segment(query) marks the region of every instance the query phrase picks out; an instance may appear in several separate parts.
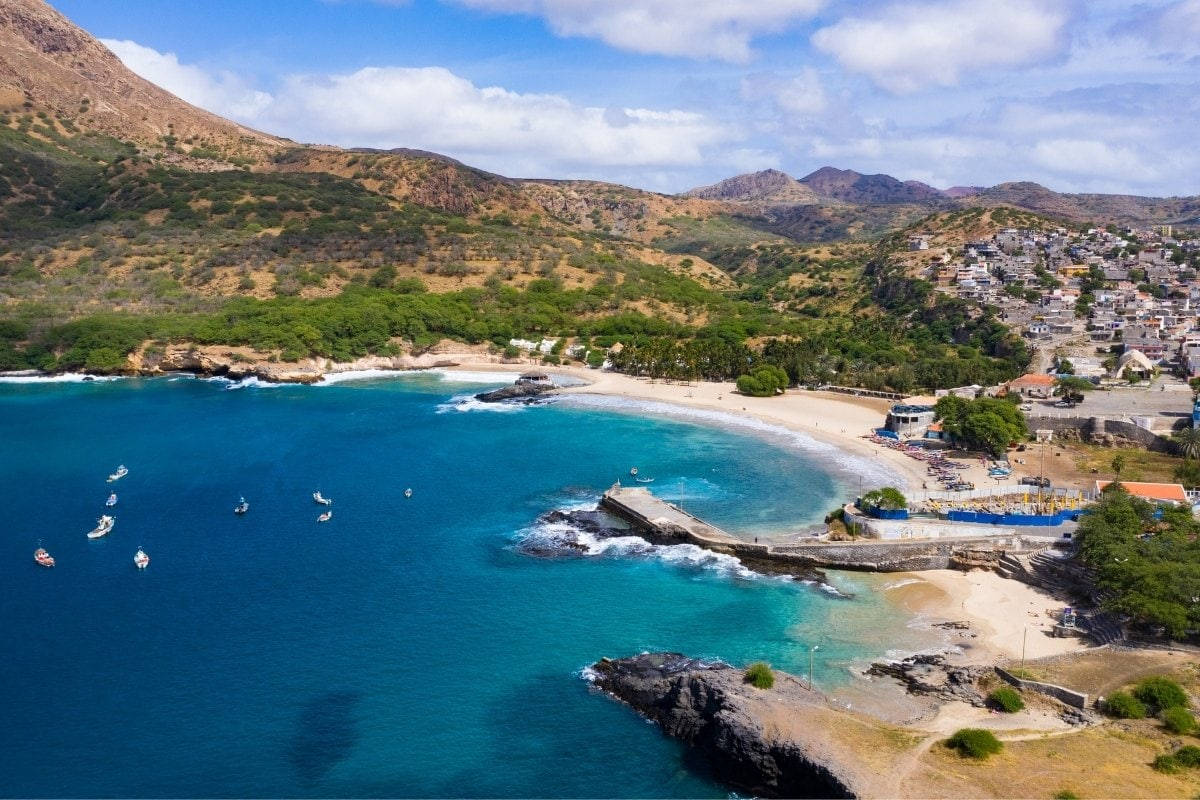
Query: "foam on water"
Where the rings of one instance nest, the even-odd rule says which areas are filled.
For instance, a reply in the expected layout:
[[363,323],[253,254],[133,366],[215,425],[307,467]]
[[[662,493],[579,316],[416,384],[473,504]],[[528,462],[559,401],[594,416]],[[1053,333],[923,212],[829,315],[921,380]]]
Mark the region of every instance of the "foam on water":
[[524,410],[530,407],[524,404],[502,402],[488,403],[478,400],[474,394],[460,394],[452,397],[448,400],[437,405],[436,413],[440,414],[458,412],[483,412],[512,413]]
[[844,451],[835,445],[783,426],[728,412],[696,408],[664,402],[595,394],[563,394],[556,399],[567,405],[609,411],[639,414],[650,414],[744,430],[759,434],[829,460],[832,467],[845,475],[861,476],[865,484],[885,484],[897,480],[897,473],[884,464]]
[[121,380],[122,376],[97,376],[80,373],[66,373],[54,375],[48,375],[28,373],[11,373],[9,374],[0,374],[0,383],[13,384],[44,384],[67,383],[102,382]]
[[415,374],[434,375],[444,382],[450,382],[480,384],[498,384],[513,383],[520,377],[521,373],[504,371],[469,370],[449,368],[432,368],[415,372]]
[[296,385],[262,380],[256,376],[252,376],[240,379],[233,379],[223,376],[214,376],[203,379],[207,381],[226,384],[226,390],[238,390],[248,388],[277,388],[289,385]]
[[904,586],[921,583],[925,582],[918,578],[908,578],[889,583],[881,587],[886,591],[896,589]]

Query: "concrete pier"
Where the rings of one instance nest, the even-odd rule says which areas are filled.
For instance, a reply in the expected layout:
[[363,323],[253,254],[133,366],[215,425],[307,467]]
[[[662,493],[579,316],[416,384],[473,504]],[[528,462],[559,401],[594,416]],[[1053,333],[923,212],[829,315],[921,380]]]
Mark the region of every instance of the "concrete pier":
[[1006,553],[1025,553],[1043,549],[1052,541],[1041,537],[1026,536],[1010,531],[983,536],[971,530],[972,535],[931,539],[878,540],[868,539],[846,542],[820,541],[770,545],[744,541],[655,496],[647,488],[614,486],[601,497],[600,508],[629,523],[640,535],[657,544],[690,544],[738,557],[747,567],[767,574],[811,575],[814,571],[827,568],[888,572],[947,568],[953,566],[990,566]]

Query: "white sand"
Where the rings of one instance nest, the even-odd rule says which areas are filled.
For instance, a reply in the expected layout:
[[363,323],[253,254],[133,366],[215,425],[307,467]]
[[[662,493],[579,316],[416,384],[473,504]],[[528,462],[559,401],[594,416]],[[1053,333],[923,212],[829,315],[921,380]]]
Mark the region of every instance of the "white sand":
[[989,571],[977,570],[965,573],[953,570],[933,570],[914,573],[910,576],[931,584],[944,592],[945,596],[924,609],[925,613],[947,620],[967,620],[979,634],[979,640],[972,649],[969,660],[973,663],[996,663],[1020,658],[1033,659],[1086,649],[1084,641],[1073,637],[1058,638],[1050,635],[1055,621],[1049,612],[1062,609],[1063,603],[1036,588]]

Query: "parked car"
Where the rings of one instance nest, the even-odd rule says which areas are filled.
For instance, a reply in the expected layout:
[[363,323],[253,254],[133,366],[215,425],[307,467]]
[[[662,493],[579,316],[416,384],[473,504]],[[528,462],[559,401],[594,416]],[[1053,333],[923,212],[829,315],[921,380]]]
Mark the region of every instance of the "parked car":
[[1020,410],[1025,412],[1032,411],[1033,407],[1031,403],[1026,402],[1020,405]]
[[1043,488],[1048,488],[1051,486],[1051,482],[1049,478],[1037,476],[1027,476],[1020,478],[1019,483],[1025,485],[1037,486]]

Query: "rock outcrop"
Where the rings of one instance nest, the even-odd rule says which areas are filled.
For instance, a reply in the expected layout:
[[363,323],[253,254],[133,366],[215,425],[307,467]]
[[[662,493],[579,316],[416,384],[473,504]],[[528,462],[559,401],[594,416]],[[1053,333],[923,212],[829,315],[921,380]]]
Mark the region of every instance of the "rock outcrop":
[[498,389],[474,395],[481,402],[493,403],[498,402],[515,402],[525,404],[535,403],[546,395],[555,391],[557,387],[550,385],[538,383],[518,383]]
[[867,676],[890,677],[900,682],[910,694],[935,697],[944,700],[955,700],[965,702],[977,707],[985,707],[985,699],[978,689],[979,679],[992,671],[986,666],[961,666],[950,664],[943,654],[917,654],[898,661],[873,663],[866,671]]
[[828,734],[828,710],[823,697],[804,688],[798,680],[779,672],[773,689],[763,691],[743,682],[742,671],[722,662],[706,662],[674,653],[656,653],[615,660],[605,659],[592,666],[594,684],[660,725],[666,734],[686,742],[706,759],[716,778],[742,790],[769,797],[856,797],[872,794],[867,771],[853,753],[837,746]]

